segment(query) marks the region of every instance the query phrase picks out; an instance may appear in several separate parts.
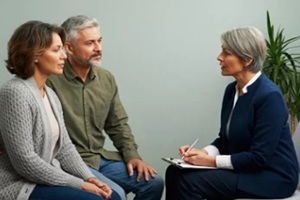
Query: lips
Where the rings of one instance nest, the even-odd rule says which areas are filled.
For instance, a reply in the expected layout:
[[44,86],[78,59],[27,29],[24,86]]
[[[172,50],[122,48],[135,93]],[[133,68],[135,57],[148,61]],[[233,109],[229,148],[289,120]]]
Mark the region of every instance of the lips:
[[92,56],[91,59],[93,59],[100,60],[101,58],[101,56],[99,55],[95,56]]

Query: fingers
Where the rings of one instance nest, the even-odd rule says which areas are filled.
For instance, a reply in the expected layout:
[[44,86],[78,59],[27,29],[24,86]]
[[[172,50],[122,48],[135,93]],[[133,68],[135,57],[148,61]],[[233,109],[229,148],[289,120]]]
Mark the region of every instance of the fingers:
[[94,184],[98,186],[98,187],[102,187],[106,184],[102,182],[101,181],[94,177],[91,178],[89,178],[88,181],[89,182]]
[[101,196],[105,198],[106,199],[110,199],[112,194],[112,190],[108,187],[106,186],[102,186],[104,187],[100,188],[100,192],[99,190]]
[[106,199],[110,199],[111,197],[111,193],[108,192],[101,189],[99,190],[98,191],[98,195],[99,195],[105,198]]
[[155,177],[156,173],[156,171],[150,166],[146,164],[142,166],[139,167],[141,168],[136,170],[138,171],[137,177],[137,181],[140,181],[143,176],[144,176],[145,181],[149,181],[151,175],[152,178]]
[[108,186],[106,184],[106,187],[105,185],[103,189],[107,192],[108,196],[111,196],[112,194],[112,189]]
[[183,145],[185,146],[181,146],[179,149],[179,156],[182,157],[189,147],[189,145]]
[[157,172],[154,168],[151,167],[150,174],[153,179],[156,175],[157,173]]
[[[139,182],[143,175],[143,169],[139,169],[138,167],[137,174],[137,179],[135,179]],[[147,182],[149,179],[148,173],[145,172],[145,173],[144,177]]]
[[144,172],[144,176],[146,181],[149,181],[151,175],[151,178],[154,178],[156,176],[157,172],[155,169],[148,165],[147,164],[147,168]]
[[129,176],[132,176],[133,174],[133,166],[129,161],[127,164],[127,169]]
[[136,180],[139,182],[144,176],[145,181],[149,181],[149,179],[155,177],[155,176],[157,173],[157,171],[145,162],[139,159],[131,159],[127,164],[128,172],[131,177],[133,175],[133,171],[135,168],[137,173]]
[[216,166],[215,162],[215,158],[213,156],[209,156],[205,151],[195,149],[195,150],[190,152],[188,155],[189,156],[184,157],[184,161],[191,164],[196,165],[212,166]]
[[89,183],[93,184],[98,187],[97,191],[95,192],[99,195],[105,198],[106,199],[110,199],[110,198],[112,194],[112,189],[106,184],[94,177],[90,178],[88,180]]
[[199,151],[196,149],[191,149],[190,151],[185,153],[186,158],[187,157],[196,156],[199,154]]

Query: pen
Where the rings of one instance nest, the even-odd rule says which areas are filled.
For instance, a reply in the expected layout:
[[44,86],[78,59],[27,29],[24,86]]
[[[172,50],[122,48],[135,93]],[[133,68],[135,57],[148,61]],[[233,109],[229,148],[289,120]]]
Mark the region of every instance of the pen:
[[[190,146],[184,154],[189,152],[196,144],[198,142],[199,138],[197,138]],[[185,156],[182,156],[181,159],[183,160]]]

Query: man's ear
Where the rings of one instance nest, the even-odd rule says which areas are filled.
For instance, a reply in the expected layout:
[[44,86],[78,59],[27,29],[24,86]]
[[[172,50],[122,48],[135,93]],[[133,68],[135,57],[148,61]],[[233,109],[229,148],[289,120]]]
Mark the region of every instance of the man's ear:
[[65,43],[64,47],[68,55],[69,54],[73,54],[74,50],[74,49],[71,43],[69,42],[65,42]]

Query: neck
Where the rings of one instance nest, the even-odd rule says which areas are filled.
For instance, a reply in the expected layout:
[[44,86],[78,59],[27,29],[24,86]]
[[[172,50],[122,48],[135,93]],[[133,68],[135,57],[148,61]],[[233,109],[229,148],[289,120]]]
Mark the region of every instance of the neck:
[[47,79],[48,76],[42,75],[36,72],[33,76],[34,79],[37,85],[39,91],[42,97],[46,96],[45,95],[45,83]]
[[91,68],[90,67],[86,67],[79,64],[73,60],[72,59],[68,59],[71,69],[72,68],[76,75],[80,77],[83,82],[85,82],[87,78]]
[[255,77],[255,73],[248,71],[244,72],[246,73],[240,74],[240,75],[235,77],[235,78],[237,81],[237,83],[239,90],[243,90],[242,89],[253,77],[254,75]]

